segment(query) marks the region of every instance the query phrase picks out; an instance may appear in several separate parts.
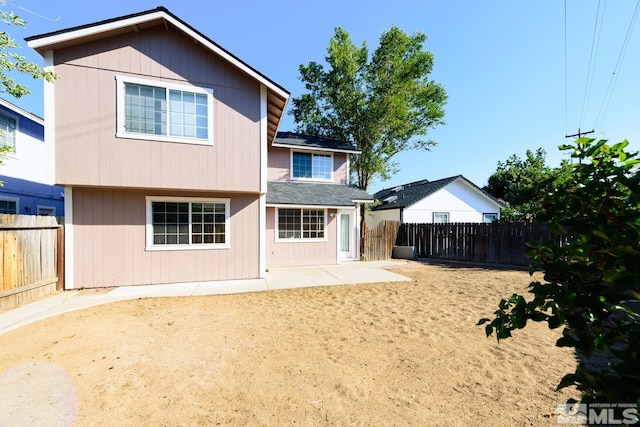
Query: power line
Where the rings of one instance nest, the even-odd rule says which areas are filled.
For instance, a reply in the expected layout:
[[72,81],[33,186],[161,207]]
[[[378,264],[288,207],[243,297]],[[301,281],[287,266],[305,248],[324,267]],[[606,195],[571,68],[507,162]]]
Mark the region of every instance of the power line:
[[[600,0],[598,3],[593,31],[592,41],[588,69],[583,98],[583,102],[579,123],[581,126],[586,114],[589,102],[593,80],[595,73],[595,68],[597,60],[600,37],[602,30],[606,5],[606,0],[605,1],[602,10],[602,18],[600,18]],[[598,22],[600,22],[599,31],[598,28]],[[597,39],[595,38],[597,33]]]
[[602,118],[600,122],[600,128],[603,125],[608,109],[622,64],[636,21],[640,7],[640,0],[638,0],[635,7],[634,12],[632,17],[616,63],[604,97],[598,114],[594,123],[597,124],[602,113]]

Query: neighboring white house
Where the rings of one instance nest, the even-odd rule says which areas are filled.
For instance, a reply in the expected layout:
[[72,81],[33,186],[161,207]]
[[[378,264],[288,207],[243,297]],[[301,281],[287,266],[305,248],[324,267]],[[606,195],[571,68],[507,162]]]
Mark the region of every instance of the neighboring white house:
[[379,191],[373,196],[380,204],[372,208],[370,214],[366,216],[366,222],[369,227],[373,227],[384,220],[392,220],[404,223],[450,223],[469,222],[473,223],[492,222],[500,217],[500,212],[505,204],[460,175],[455,176],[434,181],[422,180]]
[[43,119],[18,107],[4,99],[0,98],[0,146],[8,146],[11,150],[4,159],[4,164],[0,166],[0,214],[19,214],[64,216],[64,191],[62,187],[53,185],[53,155],[52,146],[46,143],[44,137],[44,123]]

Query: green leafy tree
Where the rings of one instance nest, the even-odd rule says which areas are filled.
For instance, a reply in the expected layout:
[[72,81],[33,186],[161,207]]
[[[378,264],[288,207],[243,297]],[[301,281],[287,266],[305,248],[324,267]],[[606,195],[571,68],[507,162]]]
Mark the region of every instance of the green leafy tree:
[[546,151],[540,148],[534,152],[527,150],[524,160],[514,154],[504,162],[498,162],[497,169],[488,179],[488,185],[483,188],[492,195],[507,202],[508,206],[501,211],[501,221],[513,222],[518,221],[531,221],[542,212],[541,201],[544,194],[551,192],[569,176],[571,168],[567,162],[563,162],[558,168],[552,168],[546,165]]
[[511,337],[513,330],[524,328],[529,320],[547,322],[550,328],[563,327],[562,337],[558,339],[556,346],[574,348],[577,356],[576,372],[566,374],[557,387],[575,386],[582,394],[582,402],[624,402],[640,404],[640,178],[638,153],[626,153],[627,141],[610,146],[605,141],[581,138],[572,145],[561,146],[562,150],[572,150],[572,156],[579,162],[572,165],[571,178],[543,198],[541,220],[549,221],[553,230],[559,233],[571,232],[575,238],[562,246],[555,241],[529,244],[535,263],[532,271],[544,271],[544,282],[535,281],[529,284],[530,300],[516,294],[500,302],[493,319],[481,319],[478,324],[485,324],[487,337],[495,333],[498,340]]
[[[34,63],[27,61],[25,57],[16,53],[15,50],[21,47],[9,35],[6,31],[0,31],[0,92],[9,94],[17,98],[31,93],[28,88],[11,77],[15,72],[30,75],[35,79],[43,79],[52,83],[58,77],[52,72],[44,69]],[[0,9],[0,16],[4,25],[11,26],[24,27],[27,23],[12,12],[8,12],[4,10]],[[3,144],[0,148],[0,165],[1,167],[7,154],[14,149]],[[0,6],[6,6],[6,1],[0,0]]]
[[297,131],[313,135],[329,137],[352,142],[362,153],[352,156],[351,170],[355,177],[356,186],[367,191],[374,177],[387,179],[398,170],[393,158],[400,152],[412,149],[428,149],[436,143],[425,138],[429,129],[443,123],[444,107],[447,98],[443,86],[428,79],[433,67],[433,54],[422,49],[427,37],[421,33],[408,35],[394,25],[381,35],[379,45],[371,56],[365,42],[359,47],[355,45],[346,31],[336,27],[334,36],[330,39],[325,59],[328,68],[314,61],[300,67],[300,78],[305,83],[306,93],[292,100],[293,105],[292,114],[297,125]]

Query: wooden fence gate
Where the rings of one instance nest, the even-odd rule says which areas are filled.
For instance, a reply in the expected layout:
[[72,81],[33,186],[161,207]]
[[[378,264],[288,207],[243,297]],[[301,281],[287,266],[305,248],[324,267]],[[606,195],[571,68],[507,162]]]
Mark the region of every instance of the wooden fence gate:
[[55,217],[26,215],[0,215],[0,312],[25,304],[63,289],[63,227],[58,224]]
[[367,261],[382,260],[390,259],[392,254],[393,248],[396,243],[397,236],[400,225],[399,221],[383,221],[375,227],[370,229],[365,226],[365,230],[362,247],[362,258]]

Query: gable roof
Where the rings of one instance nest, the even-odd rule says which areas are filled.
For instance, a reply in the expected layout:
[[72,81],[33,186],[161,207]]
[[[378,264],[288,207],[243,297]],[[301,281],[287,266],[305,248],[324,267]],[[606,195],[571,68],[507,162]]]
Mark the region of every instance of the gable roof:
[[310,206],[335,207],[353,207],[356,202],[373,202],[373,197],[364,191],[355,187],[344,185],[336,184],[301,182],[273,181],[269,181],[267,184],[266,205],[275,205]]
[[294,148],[303,148],[316,150],[359,154],[361,152],[352,143],[345,141],[323,137],[306,135],[292,132],[278,132],[277,136],[272,144],[273,147]]
[[44,119],[41,117],[33,113],[31,113],[0,97],[0,105],[8,110],[12,111],[13,113],[21,115],[33,121],[42,126],[44,126]]
[[46,51],[74,45],[129,32],[134,32],[157,25],[172,26],[180,30],[211,51],[223,58],[267,88],[267,127],[268,141],[273,141],[286,107],[290,94],[287,90],[252,67],[179,18],[164,7],[158,7],[153,9],[84,25],[69,28],[25,38],[28,46],[43,56]]
[[375,199],[383,203],[372,208],[373,211],[408,207],[454,182],[460,180],[466,183],[473,189],[500,206],[505,206],[505,204],[488,193],[461,175],[454,176],[434,181],[422,180],[386,189],[381,190],[374,194]]

